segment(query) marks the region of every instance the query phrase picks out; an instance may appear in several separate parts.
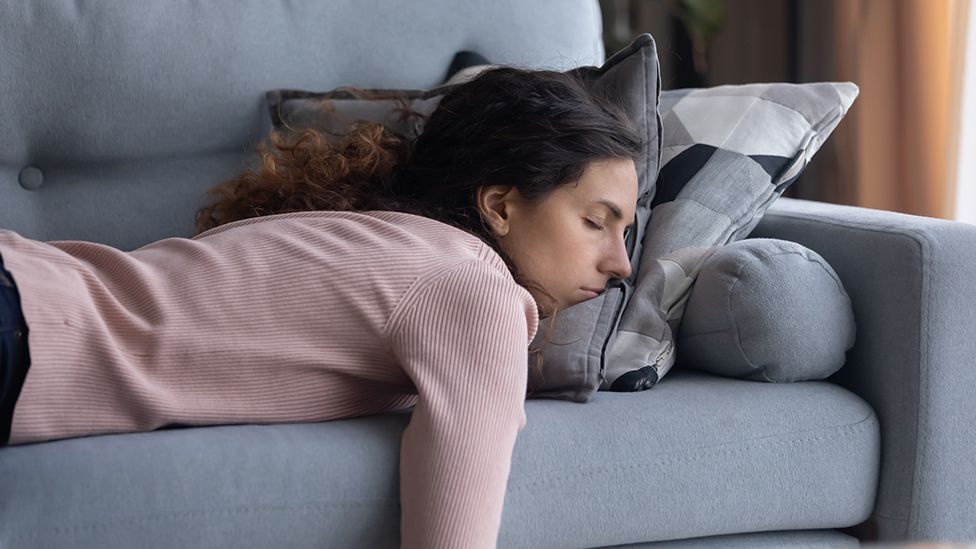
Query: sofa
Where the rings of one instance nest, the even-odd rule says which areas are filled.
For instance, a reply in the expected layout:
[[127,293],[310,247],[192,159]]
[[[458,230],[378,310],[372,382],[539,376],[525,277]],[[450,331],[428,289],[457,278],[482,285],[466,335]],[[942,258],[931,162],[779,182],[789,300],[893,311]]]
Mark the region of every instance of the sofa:
[[[675,547],[858,547],[862,541],[976,540],[976,306],[976,228],[962,223],[781,197],[749,236],[794,241],[819,253],[836,270],[851,299],[857,326],[857,340],[840,371],[823,381],[765,383],[724,377],[677,367],[652,390],[631,393],[599,392],[587,403],[532,398],[526,402],[527,423],[516,444],[497,546],[506,548]],[[339,0],[164,2],[116,0],[23,2],[0,0],[0,226],[38,240],[92,240],[127,250],[161,238],[193,235],[193,216],[207,188],[241,171],[270,127],[263,93],[278,88],[325,90],[340,86],[423,89],[441,83],[456,51],[477,50],[494,61],[561,69],[603,62],[600,9],[595,0],[531,0],[394,2]],[[398,451],[410,411],[322,423],[212,426],[62,440],[0,449],[0,548],[311,547],[364,548],[397,547],[399,539]]]

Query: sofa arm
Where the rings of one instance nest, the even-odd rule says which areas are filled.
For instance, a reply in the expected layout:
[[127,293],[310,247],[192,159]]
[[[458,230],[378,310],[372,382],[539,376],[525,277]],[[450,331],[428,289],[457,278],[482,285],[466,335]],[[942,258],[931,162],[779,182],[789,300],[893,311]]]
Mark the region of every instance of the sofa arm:
[[976,226],[932,218],[802,200],[783,198],[774,203],[749,237],[777,238],[797,242],[821,254],[839,274],[851,298],[857,325],[857,339],[842,369],[830,379],[863,397],[875,410],[881,422],[881,471],[873,518],[880,540],[976,540],[976,302]]

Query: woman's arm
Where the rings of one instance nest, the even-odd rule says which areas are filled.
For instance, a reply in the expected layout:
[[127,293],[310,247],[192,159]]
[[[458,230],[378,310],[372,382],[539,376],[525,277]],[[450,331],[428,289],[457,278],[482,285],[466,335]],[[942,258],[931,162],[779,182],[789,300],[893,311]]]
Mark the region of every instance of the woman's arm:
[[401,546],[405,548],[495,548],[515,439],[525,424],[524,405],[527,377],[527,349],[538,323],[536,308],[530,294],[512,281],[511,277],[480,261],[471,261],[442,274],[408,297],[392,318],[389,335],[394,351],[418,390],[419,398],[402,440],[400,469],[401,503]]

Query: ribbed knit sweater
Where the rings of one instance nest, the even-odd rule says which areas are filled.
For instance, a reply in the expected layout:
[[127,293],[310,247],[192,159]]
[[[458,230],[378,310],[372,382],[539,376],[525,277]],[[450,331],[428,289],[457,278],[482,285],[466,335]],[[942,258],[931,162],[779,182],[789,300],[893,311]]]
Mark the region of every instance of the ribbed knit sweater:
[[0,230],[0,253],[18,286],[29,331],[31,366],[15,408],[10,441],[12,445],[70,437],[151,430],[170,424],[195,425],[327,421],[415,407],[401,442],[400,471],[402,547],[495,547],[514,444],[524,420],[529,345],[538,327],[538,311],[530,293],[515,282],[500,256],[475,236],[435,220],[400,212],[363,212],[308,212],[260,217],[223,225],[193,238],[170,238],[127,252],[96,243],[73,241],[40,242]]

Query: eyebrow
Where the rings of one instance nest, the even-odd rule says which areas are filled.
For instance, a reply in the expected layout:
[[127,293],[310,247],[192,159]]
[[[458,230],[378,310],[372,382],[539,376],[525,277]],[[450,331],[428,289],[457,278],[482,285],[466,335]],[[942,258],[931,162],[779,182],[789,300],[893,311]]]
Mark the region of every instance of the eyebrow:
[[[618,220],[622,220],[623,216],[621,210],[614,203],[604,199],[601,199],[596,202],[603,205],[609,209],[614,217]],[[627,226],[628,228],[633,227],[634,223]]]

